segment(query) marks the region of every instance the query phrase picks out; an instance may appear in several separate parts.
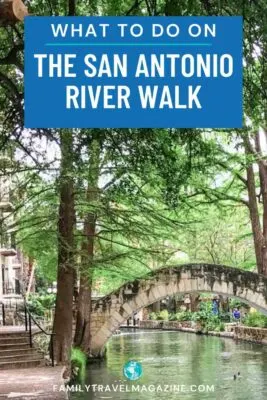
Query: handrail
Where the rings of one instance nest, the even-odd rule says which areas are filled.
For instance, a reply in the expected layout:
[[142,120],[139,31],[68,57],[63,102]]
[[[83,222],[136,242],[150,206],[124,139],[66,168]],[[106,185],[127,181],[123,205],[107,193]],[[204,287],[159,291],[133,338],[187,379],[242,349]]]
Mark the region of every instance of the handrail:
[[46,332],[42,326],[41,328],[41,326],[36,320],[30,311],[28,307],[26,302],[25,301],[25,306],[28,314],[30,315],[32,320],[37,327],[46,335],[54,335],[54,333],[50,332]]
[[32,336],[32,321],[37,327],[37,328],[47,336],[51,336],[50,346],[51,344],[50,351],[51,359],[52,363],[52,367],[54,367],[54,348],[53,339],[52,337],[56,334],[52,332],[46,332],[40,325],[33,316],[28,307],[25,297],[23,296],[24,301],[25,319],[25,330],[28,331],[28,327],[29,327],[29,331],[30,347],[33,347]]
[[[19,281],[20,288],[21,290],[21,294],[23,298],[24,306],[24,317],[25,331],[28,332],[29,330],[29,337],[30,347],[33,347],[32,323],[32,322],[36,325],[38,329],[46,335],[51,337],[50,344],[50,353],[52,365],[53,368],[55,364],[54,355],[54,345],[53,336],[56,334],[52,332],[46,332],[42,326],[36,321],[28,307],[23,284]],[[16,308],[16,313],[18,317],[20,317],[19,312],[18,314],[17,307]]]

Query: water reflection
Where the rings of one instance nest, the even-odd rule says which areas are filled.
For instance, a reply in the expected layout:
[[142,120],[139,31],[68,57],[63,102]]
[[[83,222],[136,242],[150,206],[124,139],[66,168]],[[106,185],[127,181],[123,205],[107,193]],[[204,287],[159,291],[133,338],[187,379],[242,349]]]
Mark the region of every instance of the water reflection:
[[[125,333],[113,337],[108,344],[106,360],[89,366],[86,384],[110,385],[124,383],[122,384],[133,384],[126,380],[122,372],[123,365],[130,359],[138,360],[142,363],[144,374],[135,384],[148,385],[184,385],[187,389],[192,385],[214,385],[215,392],[185,392],[179,393],[175,392],[144,392],[140,393],[110,392],[96,393],[88,392],[72,394],[72,399],[113,399],[124,400],[163,399],[170,400],[174,399],[195,400],[266,400],[267,396],[267,347],[243,342],[236,343],[232,340],[186,333],[161,331],[138,331],[134,333]],[[233,377],[238,371],[242,378],[234,380]]]

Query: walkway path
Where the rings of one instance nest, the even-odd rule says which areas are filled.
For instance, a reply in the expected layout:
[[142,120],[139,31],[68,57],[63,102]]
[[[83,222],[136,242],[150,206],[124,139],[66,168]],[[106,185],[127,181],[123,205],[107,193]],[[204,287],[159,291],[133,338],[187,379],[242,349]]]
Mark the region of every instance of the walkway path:
[[23,326],[13,326],[7,325],[9,326],[0,326],[0,333],[4,333],[17,332],[25,332],[25,327]]
[[[9,326],[2,326],[1,324],[0,329],[0,334],[17,333],[15,332],[20,333],[25,332],[25,327],[23,325],[17,326],[13,326],[7,325]],[[33,324],[32,329],[32,333],[37,332],[40,330],[35,326]]]
[[67,399],[66,393],[62,391],[53,391],[53,387],[54,385],[58,387],[64,384],[62,376],[63,371],[62,367],[48,367],[44,368],[24,369],[16,369],[5,371],[0,371],[0,400],[14,399],[17,400],[63,400]]

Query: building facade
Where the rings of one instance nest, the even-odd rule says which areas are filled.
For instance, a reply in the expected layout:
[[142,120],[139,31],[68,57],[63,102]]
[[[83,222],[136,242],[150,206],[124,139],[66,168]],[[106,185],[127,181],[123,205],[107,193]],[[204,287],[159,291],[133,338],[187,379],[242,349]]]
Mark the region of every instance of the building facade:
[[13,303],[18,300],[22,299],[20,283],[23,275],[23,264],[22,255],[16,248],[14,231],[11,229],[14,224],[14,215],[13,217],[14,207],[11,201],[11,184],[10,159],[7,155],[0,154],[0,270],[0,303]]

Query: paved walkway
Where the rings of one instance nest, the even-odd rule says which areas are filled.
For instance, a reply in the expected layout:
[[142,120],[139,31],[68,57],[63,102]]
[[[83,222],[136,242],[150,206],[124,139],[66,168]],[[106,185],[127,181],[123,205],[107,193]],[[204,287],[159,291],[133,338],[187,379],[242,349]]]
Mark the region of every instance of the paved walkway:
[[[59,386],[64,384],[62,376],[63,368],[62,367],[52,367],[28,369],[17,369],[4,371],[0,371],[0,400],[14,399],[17,400],[63,400],[67,399],[66,393],[58,390]],[[57,390],[52,390],[55,385]]]
[[25,332],[25,327],[23,326],[11,326],[7,325],[9,326],[0,326],[0,334],[2,333],[19,332]]

